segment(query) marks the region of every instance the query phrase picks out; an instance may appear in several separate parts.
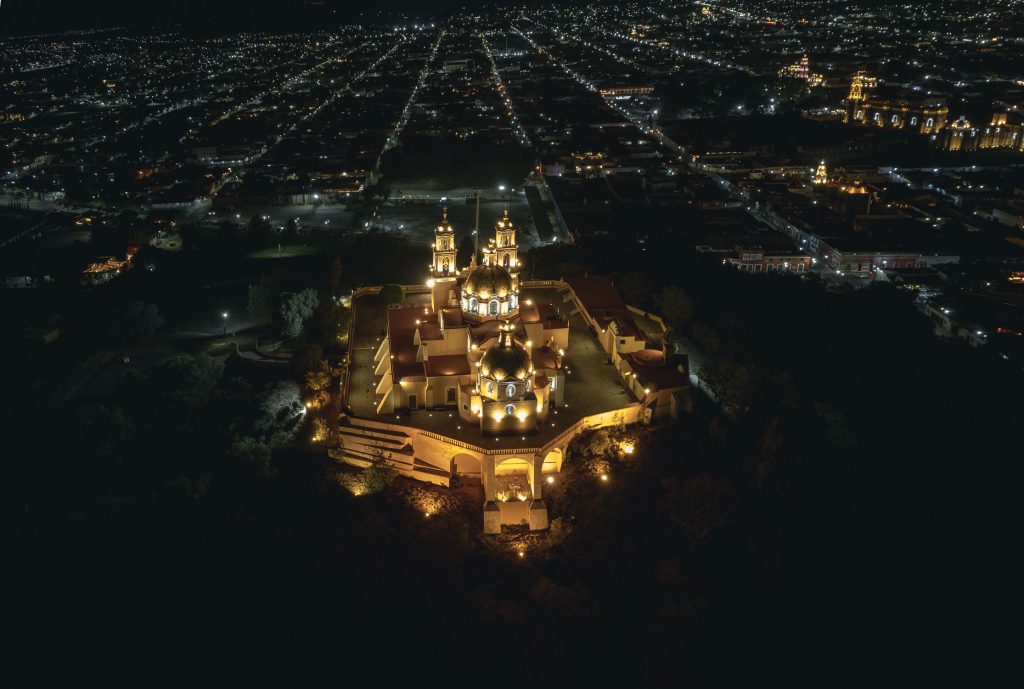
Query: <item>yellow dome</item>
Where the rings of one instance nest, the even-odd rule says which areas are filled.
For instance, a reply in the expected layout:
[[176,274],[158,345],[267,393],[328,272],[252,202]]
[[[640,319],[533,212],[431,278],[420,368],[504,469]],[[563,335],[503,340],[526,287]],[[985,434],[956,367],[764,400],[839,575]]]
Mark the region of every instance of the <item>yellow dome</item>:
[[525,348],[516,342],[511,331],[511,327],[506,325],[500,332],[498,342],[486,350],[480,361],[481,375],[499,382],[510,380],[524,380],[532,371],[531,357]]
[[477,297],[479,299],[488,299],[492,297],[505,298],[512,292],[513,281],[509,271],[499,265],[479,265],[468,276],[463,286],[463,292],[468,295]]

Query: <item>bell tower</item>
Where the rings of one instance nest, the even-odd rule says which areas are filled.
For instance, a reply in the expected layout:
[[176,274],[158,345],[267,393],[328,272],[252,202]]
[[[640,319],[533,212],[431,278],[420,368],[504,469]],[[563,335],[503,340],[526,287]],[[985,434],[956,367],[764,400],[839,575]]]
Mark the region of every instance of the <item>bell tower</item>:
[[877,79],[867,74],[866,70],[860,69],[852,78],[849,92],[846,101],[846,111],[844,117],[844,123],[856,123],[864,120],[863,103],[867,99],[868,91],[877,85]]
[[505,268],[515,277],[518,273],[519,264],[516,241],[516,233],[515,228],[509,216],[509,209],[505,207],[503,218],[496,221],[494,247],[496,264]]
[[829,180],[827,168],[825,161],[823,159],[817,167],[812,180],[812,184],[819,185],[827,184]]
[[431,267],[431,274],[434,279],[449,278],[454,278],[457,272],[456,263],[456,250],[453,226],[447,220],[447,207],[443,207],[442,220],[435,230],[435,241],[433,247],[433,259]]

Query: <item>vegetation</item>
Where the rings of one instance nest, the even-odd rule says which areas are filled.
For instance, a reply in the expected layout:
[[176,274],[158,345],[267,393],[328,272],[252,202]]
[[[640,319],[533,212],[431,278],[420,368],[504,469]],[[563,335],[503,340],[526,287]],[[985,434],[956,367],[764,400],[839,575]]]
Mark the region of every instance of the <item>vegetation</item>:
[[405,296],[404,288],[399,284],[391,283],[383,286],[380,293],[381,297],[387,305],[391,305],[398,304],[402,302]]
[[[678,425],[652,430],[614,428],[586,435],[568,450],[562,475],[544,489],[553,524],[547,533],[482,537],[479,505],[405,499],[407,486],[376,458],[349,489],[315,437],[337,419],[337,377],[325,360],[338,349],[336,325],[345,314],[321,291],[294,344],[293,365],[263,372],[230,357],[180,351],[145,367],[121,367],[110,389],[89,389],[65,405],[46,403],[108,346],[94,324],[128,295],[156,305],[170,324],[186,273],[166,264],[152,276],[165,288],[128,276],[91,302],[69,301],[63,336],[50,346],[20,349],[4,411],[11,425],[0,470],[8,582],[5,621],[21,633],[8,641],[16,678],[44,684],[52,666],[29,651],[57,649],[75,668],[116,647],[126,670],[160,668],[173,675],[181,664],[155,657],[170,647],[193,663],[236,657],[232,675],[261,675],[261,659],[289,660],[293,675],[347,658],[375,658],[384,638],[409,642],[408,663],[385,669],[389,677],[436,667],[468,678],[494,675],[496,653],[529,659],[530,671],[551,684],[745,686],[760,683],[861,685],[877,681],[879,665],[901,661],[886,681],[916,685],[950,680],[935,655],[1001,648],[985,619],[1000,619],[1015,603],[1022,543],[1014,534],[1022,516],[1015,475],[1023,439],[1016,419],[1020,372],[988,354],[937,340],[901,293],[880,287],[843,295],[813,281],[775,275],[745,276],[653,240],[642,246],[544,247],[529,258],[540,278],[566,269],[610,273],[628,265],[623,292],[641,307],[664,308],[678,345],[689,350],[723,409],[704,399]],[[241,304],[252,291],[297,294],[324,284],[334,256],[270,272],[258,267],[237,283]],[[388,244],[397,260],[420,260],[414,249]],[[360,280],[376,267],[354,264],[342,279]]]

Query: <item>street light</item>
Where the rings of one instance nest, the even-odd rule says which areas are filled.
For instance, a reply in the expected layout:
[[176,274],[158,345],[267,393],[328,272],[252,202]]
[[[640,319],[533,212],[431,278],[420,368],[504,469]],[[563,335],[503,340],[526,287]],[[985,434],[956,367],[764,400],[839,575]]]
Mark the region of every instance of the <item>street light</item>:
[[226,335],[226,327],[229,315],[230,314],[226,311],[222,313],[223,325],[223,334]]

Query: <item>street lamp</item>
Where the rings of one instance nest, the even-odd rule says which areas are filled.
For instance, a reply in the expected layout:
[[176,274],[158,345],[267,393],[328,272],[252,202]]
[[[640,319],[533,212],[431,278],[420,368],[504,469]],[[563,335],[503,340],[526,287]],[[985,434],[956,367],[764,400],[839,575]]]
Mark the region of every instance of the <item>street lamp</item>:
[[229,315],[229,313],[225,311],[226,312],[222,312],[223,328],[223,334],[226,335],[227,331],[226,332],[226,327]]

